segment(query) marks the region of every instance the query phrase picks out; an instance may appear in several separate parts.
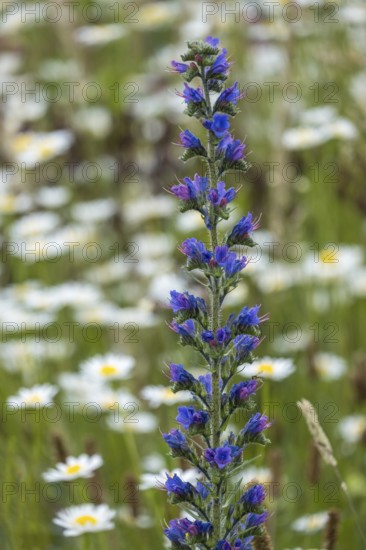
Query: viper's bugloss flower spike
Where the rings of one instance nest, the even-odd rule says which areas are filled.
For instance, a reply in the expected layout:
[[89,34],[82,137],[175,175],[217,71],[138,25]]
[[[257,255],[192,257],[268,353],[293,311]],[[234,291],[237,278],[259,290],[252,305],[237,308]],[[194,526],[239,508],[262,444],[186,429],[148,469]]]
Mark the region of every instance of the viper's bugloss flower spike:
[[[198,132],[206,131],[206,141],[187,128],[180,133],[180,141],[185,150],[181,158],[184,162],[197,156],[207,167],[206,173],[195,174],[193,178],[187,176],[169,189],[178,198],[181,212],[194,209],[200,213],[209,234],[208,244],[191,237],[184,240],[179,249],[185,257],[188,270],[200,270],[205,277],[201,279],[206,288],[207,299],[186,292],[171,291],[169,303],[174,315],[169,327],[179,335],[181,344],[191,346],[204,360],[207,373],[194,377],[182,364],[170,363],[169,368],[173,393],[183,390],[191,392],[192,404],[179,406],[176,421],[181,427],[162,434],[173,456],[185,460],[197,468],[197,484],[186,483],[177,475],[167,477],[164,486],[170,502],[186,506],[190,512],[194,511],[194,521],[187,518],[172,520],[164,532],[174,550],[209,548],[216,550],[252,550],[254,541],[263,534],[263,524],[268,517],[264,507],[265,492],[261,484],[248,485],[237,501],[228,496],[228,477],[240,469],[247,444],[267,444],[263,431],[271,425],[267,417],[256,411],[255,395],[264,383],[259,377],[233,384],[232,379],[243,362],[252,362],[254,351],[260,343],[260,324],[269,317],[259,314],[260,305],[243,306],[238,314],[230,314],[225,323],[221,322],[221,308],[226,295],[239,285],[242,270],[247,266],[249,259],[236,253],[234,246],[244,244],[254,246],[251,235],[259,223],[250,213],[240,219],[226,236],[219,235],[218,225],[221,220],[231,218],[229,205],[236,197],[237,191],[223,182],[223,174],[229,171],[245,171],[249,168],[244,157],[245,144],[233,136],[230,129],[231,120],[238,112],[237,104],[242,95],[238,82],[223,89],[231,67],[226,48],[221,49],[219,38],[209,37],[205,40],[188,41],[188,51],[181,56],[182,62],[172,61],[172,70],[185,80],[183,91],[177,92],[186,105],[185,113],[199,121]],[[239,408],[249,417],[237,434],[232,432],[224,438],[223,433],[231,416]],[[211,104],[211,91],[218,93],[215,103]],[[188,85],[193,79],[197,79],[197,85]]]

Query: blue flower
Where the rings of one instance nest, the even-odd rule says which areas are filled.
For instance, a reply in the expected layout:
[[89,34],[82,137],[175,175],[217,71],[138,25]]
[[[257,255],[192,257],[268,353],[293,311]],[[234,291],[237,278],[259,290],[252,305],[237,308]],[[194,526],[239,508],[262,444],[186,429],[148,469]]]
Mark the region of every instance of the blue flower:
[[229,341],[231,337],[231,330],[227,327],[222,327],[217,330],[216,335],[216,339],[217,343],[221,346],[226,345]]
[[209,489],[205,485],[198,481],[196,487],[196,489],[199,494],[203,500],[206,500],[210,492]]
[[184,131],[180,133],[181,144],[185,147],[189,149],[203,149],[203,147],[200,140],[193,134],[188,130],[184,130]]
[[201,310],[205,314],[207,310],[205,301],[203,299],[190,294],[188,292],[180,293],[174,290],[170,291],[170,305],[173,310],[175,314],[181,311],[185,311],[194,313]]
[[217,330],[215,334],[209,330],[203,331],[201,334],[202,340],[210,345],[211,347],[216,346],[222,346],[226,345],[229,341],[231,336],[231,331],[229,327],[222,327]]
[[270,426],[269,418],[265,415],[262,415],[258,412],[253,415],[249,420],[241,431],[241,435],[254,435],[258,434]]
[[178,408],[178,414],[176,419],[184,428],[188,430],[192,426],[196,426],[200,427],[205,425],[209,420],[209,415],[207,412],[199,410],[197,412],[193,406],[182,406]]
[[216,102],[215,109],[217,109],[221,106],[227,103],[233,103],[235,106],[239,100],[243,97],[243,95],[240,91],[238,82],[236,82],[230,87],[229,87],[222,91]]
[[214,256],[215,254],[215,260],[218,265],[224,269],[225,273],[228,278],[232,277],[239,272],[247,265],[248,261],[246,257],[238,258],[234,252],[229,252],[229,247],[225,245],[215,247]]
[[183,433],[178,429],[173,429],[168,433],[163,433],[163,437],[165,441],[169,446],[172,450],[183,451],[183,452],[189,450],[188,444],[186,439]]
[[170,381],[173,383],[179,384],[182,388],[189,389],[193,387],[197,382],[193,375],[188,372],[188,371],[184,369],[183,365],[171,363],[170,366]]
[[259,304],[250,308],[248,306],[244,306],[236,318],[234,324],[238,329],[242,329],[250,327],[257,326],[262,322],[268,318],[265,316],[259,318],[258,313],[260,308]]
[[183,92],[177,92],[178,95],[184,98],[185,103],[187,103],[187,104],[191,102],[196,103],[200,103],[205,100],[204,99],[202,92],[200,88],[195,89],[190,87],[187,83],[184,83],[184,88]]
[[167,472],[167,479],[165,483],[165,488],[170,496],[172,493],[178,496],[186,498],[192,494],[192,490],[193,488],[191,484],[184,481],[180,479],[178,475],[176,474],[171,478]]
[[212,532],[213,528],[211,523],[197,520],[193,522],[185,518],[181,519],[170,520],[169,527],[163,531],[170,541],[182,545],[186,547],[188,542],[193,540],[198,541],[204,541],[208,535]]
[[256,392],[258,385],[258,381],[254,379],[253,380],[243,381],[233,385],[230,391],[229,396],[234,403],[238,404],[242,401],[248,400],[248,397]]
[[206,391],[208,395],[212,395],[212,377],[210,373],[209,373],[205,375],[200,375],[198,378],[199,382],[204,386]]
[[245,268],[248,262],[247,258],[244,256],[241,258],[237,258],[236,254],[234,253],[230,253],[227,258],[223,266],[223,267],[225,271],[226,277],[230,278],[237,274],[238,273],[243,269]]
[[252,486],[245,492],[241,498],[242,501],[249,506],[252,507],[260,506],[263,502],[265,500],[266,494],[263,486],[259,484]]
[[206,459],[211,465],[215,465],[220,469],[222,469],[232,462],[236,458],[242,453],[242,449],[236,446],[225,444],[224,446],[215,448],[206,448],[204,455]]
[[268,517],[268,512],[264,512],[260,514],[252,513],[247,514],[245,524],[245,526],[248,530],[248,528],[255,527],[260,525],[266,521]]
[[253,216],[250,212],[245,216],[244,216],[236,223],[231,232],[228,238],[228,243],[235,244],[239,244],[244,243],[246,239],[248,239],[250,233],[257,229],[259,225],[259,220],[257,219],[253,220]]
[[259,344],[259,338],[249,335],[240,335],[236,336],[233,342],[236,352],[236,360],[241,361],[249,355]]
[[195,335],[195,325],[193,319],[189,319],[180,324],[173,320],[169,325],[171,329],[182,337],[183,341],[187,343],[191,343],[194,339]]
[[214,47],[216,47],[218,46],[220,41],[219,38],[216,38],[209,36],[205,39],[205,42],[209,44]]
[[236,192],[234,188],[230,188],[226,190],[224,181],[218,181],[216,189],[214,188],[210,189],[208,196],[209,199],[215,207],[224,207],[235,198]]
[[225,136],[230,126],[229,118],[228,114],[216,113],[213,116],[212,120],[206,119],[203,124],[206,129],[208,129],[216,135],[216,137],[221,138]]
[[170,190],[172,192],[179,198],[182,200],[191,200],[198,199],[205,200],[205,193],[208,187],[208,177],[201,177],[196,173],[193,180],[188,177],[183,178],[184,184],[180,184],[172,186]]
[[223,267],[225,264],[227,260],[229,254],[229,250],[228,246],[224,245],[223,246],[219,246],[215,247],[214,254],[215,256],[215,260],[219,266]]
[[188,64],[177,62],[173,60],[172,62],[171,60],[172,72],[173,72],[181,74],[185,73],[188,70],[189,66]]
[[222,53],[217,56],[215,60],[211,66],[207,68],[206,73],[206,77],[209,79],[214,79],[222,76],[226,76],[230,67],[230,64],[226,58],[227,52],[226,48],[222,48]]
[[229,134],[224,137],[220,141],[217,147],[217,152],[223,155],[225,159],[232,162],[236,162],[244,158],[244,154],[245,144],[238,140],[234,140],[232,136]]
[[181,252],[189,258],[194,261],[201,264],[208,263],[212,257],[212,253],[206,249],[203,243],[194,238],[190,238],[185,240],[182,244],[180,248]]

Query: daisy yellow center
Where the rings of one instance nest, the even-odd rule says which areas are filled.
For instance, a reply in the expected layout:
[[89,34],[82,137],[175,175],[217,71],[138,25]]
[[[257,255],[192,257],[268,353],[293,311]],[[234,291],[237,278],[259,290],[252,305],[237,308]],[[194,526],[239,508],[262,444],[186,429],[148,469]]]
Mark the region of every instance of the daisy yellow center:
[[41,158],[46,158],[53,154],[54,150],[49,144],[42,144],[39,149],[39,151]]
[[265,364],[260,365],[259,370],[260,373],[271,374],[273,374],[274,370],[273,365],[265,363]]
[[319,255],[321,263],[328,264],[338,263],[339,260],[338,255],[335,251],[323,250],[322,250]]
[[308,519],[308,528],[310,529],[314,529],[318,527],[319,525],[319,519],[317,517],[313,517]]
[[40,396],[35,394],[36,395],[32,395],[30,396],[25,400],[29,403],[39,403],[40,401]]
[[167,399],[171,399],[175,397],[175,396],[171,389],[169,388],[165,388],[162,393],[163,397]]
[[68,474],[74,474],[79,472],[81,468],[80,465],[76,464],[67,467],[66,472]]
[[13,148],[15,152],[20,152],[26,150],[27,148],[30,144],[32,140],[31,136],[27,135],[20,135],[15,138],[15,139],[13,143]]
[[82,515],[84,516],[80,516],[74,521],[78,524],[82,526],[84,526],[88,524],[96,525],[97,523],[97,519],[94,517],[90,515]]
[[100,373],[104,376],[111,376],[116,374],[117,373],[117,369],[114,366],[106,364],[107,365],[103,365],[100,369]]
[[13,210],[15,205],[15,197],[10,195],[6,195],[2,197],[1,208],[4,211],[8,212]]

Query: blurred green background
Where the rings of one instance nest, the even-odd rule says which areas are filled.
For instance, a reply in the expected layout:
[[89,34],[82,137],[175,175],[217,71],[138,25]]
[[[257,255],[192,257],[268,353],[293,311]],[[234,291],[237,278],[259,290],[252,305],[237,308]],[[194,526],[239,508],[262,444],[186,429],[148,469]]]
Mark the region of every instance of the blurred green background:
[[[140,547],[155,550],[164,547],[163,525],[180,512],[167,504],[164,492],[143,486],[144,474],[151,473],[150,482],[161,470],[187,466],[170,460],[159,432],[174,426],[175,409],[171,394],[159,386],[167,385],[165,362],[174,361],[198,368],[197,357],[179,346],[165,324],[171,318],[166,306],[169,289],[196,289],[197,283],[185,273],[177,245],[189,235],[207,239],[201,220],[191,213],[178,215],[176,201],[165,191],[175,180],[200,170],[200,165],[179,163],[179,127],[199,133],[198,122],[183,115],[182,100],[174,93],[183,87],[179,78],[167,71],[171,59],[178,60],[187,40],[217,35],[233,59],[232,76],[246,92],[235,124],[236,138],[245,139],[251,170],[240,178],[227,176],[228,183],[242,188],[233,219],[249,211],[262,216],[257,246],[240,288],[228,299],[226,311],[260,303],[264,312],[270,312],[259,357],[292,359],[295,372],[276,380],[276,365],[269,369],[259,404],[274,420],[270,435],[273,444],[257,456],[254,475],[273,485],[269,491],[270,529],[276,550],[291,548],[322,548],[323,516],[308,517],[297,532],[292,523],[299,518],[336,508],[342,511],[338,549],[365,550],[334,472],[320,461],[294,403],[303,396],[316,404],[363,525],[365,521],[366,361],[365,169],[366,7],[363,2],[283,2],[279,3],[245,2],[65,2],[3,3],[0,26],[1,138],[0,224],[2,228],[0,386],[2,406],[1,439],[2,508],[0,534],[5,550],[95,549]],[[82,361],[103,353],[127,354],[136,360],[131,378],[110,384],[111,389],[129,392],[121,407],[121,432],[110,429],[108,405],[94,418],[79,407],[71,417],[65,403],[81,399],[85,403],[99,401],[65,373],[77,373]],[[86,501],[107,503],[118,512],[114,531],[67,539],[51,521],[59,509]],[[83,452],[102,454],[105,463],[94,479],[50,486],[40,475],[67,454],[77,456]],[[50,382],[59,388],[55,400],[59,416],[32,410],[10,411],[5,401],[21,388]],[[128,402],[136,403],[138,424],[128,422]]]

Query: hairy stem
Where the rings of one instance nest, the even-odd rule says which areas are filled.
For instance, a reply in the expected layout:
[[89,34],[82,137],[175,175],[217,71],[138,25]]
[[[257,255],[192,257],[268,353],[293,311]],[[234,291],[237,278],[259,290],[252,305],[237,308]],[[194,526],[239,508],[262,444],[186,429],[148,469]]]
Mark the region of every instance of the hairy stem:
[[[221,402],[220,379],[221,375],[220,368],[220,359],[211,360],[212,380],[212,402],[211,419],[212,447],[219,447],[221,438]],[[211,294],[210,328],[214,333],[219,328],[220,316],[220,290],[216,282],[216,279],[212,278],[210,286]],[[214,531],[214,537],[219,541],[221,537],[221,514],[222,510],[221,483],[219,482],[216,486],[216,491],[213,504],[212,513],[212,520]],[[208,130],[208,175],[210,188],[216,187],[217,179],[214,146],[212,142],[211,132]],[[212,251],[218,246],[217,222],[215,218],[213,204],[210,204],[210,217],[212,221],[212,227],[209,231]],[[202,79],[204,90],[208,117],[212,118],[212,110],[208,87],[204,76],[202,74]]]

